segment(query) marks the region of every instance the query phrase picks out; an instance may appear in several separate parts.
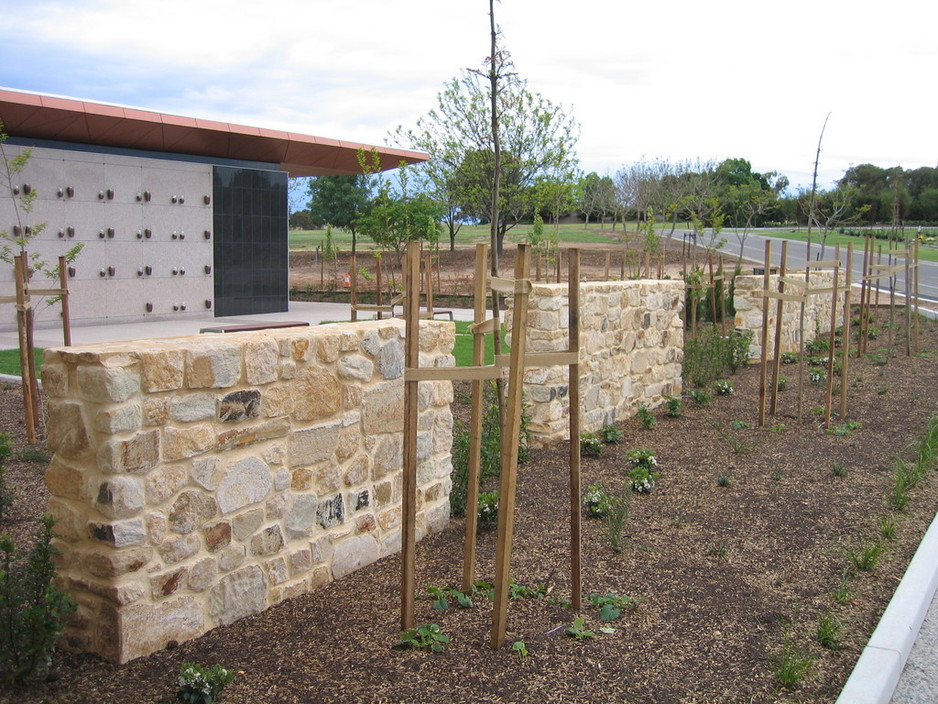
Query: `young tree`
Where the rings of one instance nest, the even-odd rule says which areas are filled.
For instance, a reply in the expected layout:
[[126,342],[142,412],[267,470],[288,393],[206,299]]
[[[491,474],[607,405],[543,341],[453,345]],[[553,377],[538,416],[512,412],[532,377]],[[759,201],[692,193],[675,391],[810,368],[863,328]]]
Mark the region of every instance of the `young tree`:
[[347,175],[325,176],[309,179],[309,220],[320,226],[327,224],[349,230],[352,235],[352,253],[356,251],[357,220],[367,212],[370,200],[371,192],[367,174]]
[[[496,44],[485,71],[465,71],[448,83],[437,97],[437,107],[419,119],[414,130],[397,129],[396,138],[413,148],[428,152],[431,157],[430,179],[450,186],[462,213],[493,223],[493,251],[501,251],[506,232],[516,225],[533,207],[533,188],[540,176],[574,172],[577,159],[575,152],[578,126],[573,117],[560,106],[527,88],[526,82],[515,75],[507,52]],[[498,196],[493,208],[492,195],[497,184]]]

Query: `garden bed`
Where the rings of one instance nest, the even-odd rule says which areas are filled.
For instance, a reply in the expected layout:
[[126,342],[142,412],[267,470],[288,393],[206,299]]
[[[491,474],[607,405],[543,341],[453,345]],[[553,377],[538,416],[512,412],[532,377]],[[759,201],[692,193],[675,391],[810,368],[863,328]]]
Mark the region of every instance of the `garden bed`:
[[[522,586],[544,585],[548,597],[519,598],[510,602],[507,647],[494,651],[488,647],[491,607],[482,596],[473,608],[435,611],[429,598],[417,600],[418,623],[437,622],[452,639],[442,653],[393,650],[399,631],[399,559],[392,556],[313,592],[189,642],[117,668],[89,655],[58,654],[50,676],[22,691],[0,695],[0,702],[172,702],[176,676],[182,663],[221,664],[239,672],[221,702],[761,702],[827,702],[835,700],[938,506],[938,479],[932,471],[911,493],[908,509],[897,513],[891,500],[896,453],[908,456],[938,407],[938,366],[932,353],[917,357],[880,355],[850,362],[848,419],[861,425],[838,434],[825,433],[812,409],[823,406],[823,387],[805,384],[804,418],[796,418],[797,364],[782,367],[789,386],[780,396],[780,413],[757,428],[759,367],[751,366],[730,378],[736,390],[699,408],[687,397],[678,418],[656,409],[656,426],[647,430],[636,417],[620,424],[622,444],[606,446],[601,457],[582,460],[583,488],[598,481],[611,491],[623,488],[629,449],[652,449],[661,474],[651,495],[633,495],[621,553],[613,551],[600,520],[583,520],[584,618],[594,637],[576,640],[565,633],[577,615],[560,602],[569,598],[566,446],[536,451],[520,469],[512,574]],[[419,588],[460,586],[463,524],[453,519],[450,529],[420,542],[417,557]],[[45,501],[41,461],[11,458],[9,479],[18,492],[9,529],[20,539],[34,528]],[[602,622],[586,597],[593,593],[640,598],[639,606],[611,622]],[[811,661],[797,687],[782,689],[775,675],[781,652]],[[0,392],[3,423],[23,449],[17,387]],[[496,533],[480,534],[478,578],[492,582]],[[834,650],[817,641],[818,622],[827,615],[843,624]],[[853,563],[876,543],[885,548],[874,570],[860,570]],[[923,327],[922,350],[938,351],[938,326],[930,322]],[[522,640],[528,653],[523,659],[508,646]],[[455,415],[465,418],[467,406],[460,391]],[[881,534],[894,518],[892,540]]]

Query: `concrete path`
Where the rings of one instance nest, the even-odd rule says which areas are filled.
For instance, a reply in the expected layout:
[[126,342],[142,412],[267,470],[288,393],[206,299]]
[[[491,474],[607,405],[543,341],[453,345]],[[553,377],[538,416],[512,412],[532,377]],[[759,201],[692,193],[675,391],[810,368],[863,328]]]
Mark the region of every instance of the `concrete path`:
[[[181,319],[72,327],[72,345],[95,343],[182,336],[198,334],[202,328],[224,325],[247,324],[268,321],[301,321],[316,325],[324,321],[346,321],[350,319],[350,305],[343,303],[319,303],[290,301],[288,312],[241,316],[214,317],[209,314]],[[46,328],[34,330],[34,345],[42,348],[62,346],[63,341],[61,328]],[[18,349],[17,333],[15,329],[0,332],[0,349]],[[473,320],[473,311],[465,309],[453,309],[456,320]]]

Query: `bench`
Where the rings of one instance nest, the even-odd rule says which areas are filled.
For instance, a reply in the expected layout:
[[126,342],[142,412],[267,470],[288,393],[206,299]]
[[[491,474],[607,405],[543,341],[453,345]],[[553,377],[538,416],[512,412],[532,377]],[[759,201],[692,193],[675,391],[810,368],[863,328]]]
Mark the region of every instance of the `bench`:
[[258,331],[268,329],[296,327],[308,327],[310,323],[303,321],[271,321],[265,322],[225,325],[213,326],[200,329],[200,333],[228,333]]

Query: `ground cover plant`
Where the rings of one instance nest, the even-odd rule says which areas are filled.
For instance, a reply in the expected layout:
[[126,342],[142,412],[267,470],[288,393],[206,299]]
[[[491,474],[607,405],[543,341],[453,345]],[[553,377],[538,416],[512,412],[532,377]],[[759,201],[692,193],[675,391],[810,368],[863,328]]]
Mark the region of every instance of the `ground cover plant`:
[[[632,492],[619,553],[610,542],[604,519],[583,521],[583,609],[578,614],[569,605],[567,514],[569,447],[535,451],[519,470],[512,576],[536,594],[511,600],[505,648],[489,650],[490,607],[482,585],[472,608],[457,608],[449,591],[450,609],[436,610],[426,588],[461,585],[462,520],[420,542],[417,552],[417,624],[436,624],[449,641],[440,652],[422,648],[392,649],[399,640],[399,559],[394,555],[310,593],[191,641],[116,668],[92,656],[58,653],[49,678],[0,696],[0,702],[171,702],[179,669],[186,663],[220,663],[238,674],[221,695],[225,704],[272,702],[607,702],[833,703],[938,507],[935,459],[938,430],[938,367],[931,358],[907,357],[878,346],[890,363],[880,368],[867,358],[852,361],[848,416],[836,423],[857,422],[861,427],[843,436],[825,433],[812,412],[797,417],[795,393],[781,394],[778,415],[757,426],[758,366],[751,366],[730,377],[736,392],[712,397],[705,408],[686,399],[680,417],[669,418],[664,407],[650,409],[661,421],[648,430],[635,417],[619,423],[620,443],[605,445],[601,459],[582,461],[584,492],[595,483],[618,495],[628,477],[630,450],[652,451],[662,472],[650,494]],[[5,478],[17,492],[8,523],[17,541],[34,534],[44,502],[41,462],[24,460],[19,404],[18,388],[0,391],[0,412],[15,441]],[[477,580],[493,582],[496,531],[479,533]],[[607,623],[589,595],[625,595],[638,602]],[[938,351],[938,328],[931,322],[923,328],[922,348]],[[824,388],[806,385],[805,410],[823,405]],[[458,390],[455,416],[468,418],[466,385]],[[752,448],[740,455],[720,433],[728,432]],[[892,503],[896,484],[902,484],[903,508]],[[717,486],[721,473],[733,478],[731,488]],[[750,427],[731,428],[732,421],[745,421]],[[850,470],[837,476],[835,462]],[[786,432],[768,431],[783,422]],[[792,387],[799,380],[786,368]]]

